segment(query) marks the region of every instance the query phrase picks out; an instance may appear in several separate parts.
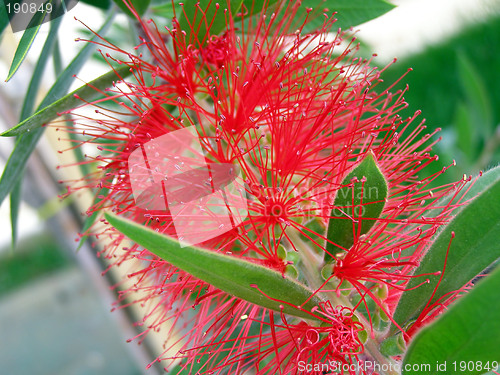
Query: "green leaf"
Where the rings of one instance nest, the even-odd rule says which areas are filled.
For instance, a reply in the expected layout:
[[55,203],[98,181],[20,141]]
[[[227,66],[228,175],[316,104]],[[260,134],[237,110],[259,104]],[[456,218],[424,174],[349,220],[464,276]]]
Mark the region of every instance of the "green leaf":
[[181,15],[183,13],[181,4],[185,4],[187,2],[184,0],[173,0],[168,2],[153,0],[150,9],[152,13],[161,17],[169,19],[173,19],[177,15]]
[[[464,200],[476,197],[467,205],[459,210],[453,219],[437,236],[422,260],[419,267],[415,271],[413,275],[430,274],[442,271],[449,243],[454,231],[455,236],[452,241],[443,277],[429,305],[435,302],[446,294],[458,290],[497,260],[500,256],[500,212],[500,166],[487,172],[472,186],[466,186],[471,189],[464,195]],[[400,326],[404,326],[418,317],[428,303],[439,279],[440,275],[427,276],[430,282],[403,293],[393,317]],[[412,289],[422,282],[422,278],[413,278],[408,284],[407,289]],[[398,330],[393,326],[392,331]]]
[[[179,23],[181,28],[186,34],[185,38],[188,44],[195,44],[196,49],[206,43],[208,36],[217,35],[223,31],[226,27],[226,16],[224,11],[227,5],[226,1],[218,2],[211,0],[201,0],[188,4],[186,1],[180,14],[180,18]],[[232,15],[237,14],[241,7],[243,0],[235,0],[230,3]],[[220,4],[218,10],[216,4]]]
[[58,30],[62,20],[62,16],[51,22],[50,30],[39,57],[32,75],[23,104],[21,112],[20,119],[22,121],[29,117],[33,112],[38,92],[47,62],[52,52],[57,39]]
[[[81,232],[81,233],[85,233],[95,222],[101,211],[95,210],[92,214],[85,219]],[[103,198],[100,198],[107,195],[110,189],[106,188],[101,188],[95,196],[92,206],[92,207],[96,206],[99,202],[101,202]],[[80,250],[83,245],[88,237],[87,235],[83,235],[80,239],[77,249],[77,251]]]
[[28,27],[23,34],[17,48],[12,61],[8,75],[5,81],[8,82],[13,76],[17,71],[26,57],[28,52],[31,47],[42,24],[42,22],[46,14],[46,9],[44,6],[44,12],[36,12],[28,25]]
[[155,5],[151,6],[151,10],[154,14],[168,19],[172,19],[174,16],[174,8],[172,5],[172,3],[168,2],[169,3],[164,3],[157,5]]
[[52,53],[53,62],[53,66],[54,72],[57,76],[57,73],[63,70],[63,64],[62,57],[60,51],[60,44],[58,40],[57,40],[54,46],[53,55]]
[[[57,41],[54,47],[53,58],[53,65],[54,71],[57,75],[57,72],[62,71],[63,64],[62,59],[60,52],[60,46]],[[65,124],[68,130],[69,140],[76,142],[80,141],[80,137],[78,133],[74,131],[76,127],[72,121],[65,121]],[[75,147],[71,150],[74,156],[75,160],[82,161],[85,159],[85,155],[81,147]],[[82,176],[87,176],[90,172],[90,166],[86,163],[78,163],[79,168]],[[68,119],[71,117],[68,115],[63,115],[60,119]]]
[[[313,292],[303,285],[275,271],[239,258],[191,246],[181,248],[178,242],[173,238],[163,235],[143,226],[110,213],[105,213],[105,218],[119,231],[132,240],[171,264],[229,294],[252,303],[281,312],[280,305],[284,306],[283,311],[288,314],[308,319],[314,318],[313,316],[292,306],[298,306],[304,304],[303,308],[309,311],[317,306],[322,301],[316,296],[310,298]],[[270,298],[288,302],[291,306],[282,302],[276,302]],[[270,297],[264,296],[254,285]]]
[[[19,172],[24,170],[25,165],[29,157],[33,151],[38,141],[43,134],[44,128],[38,128],[31,132],[23,134],[18,138],[14,149],[10,156],[0,179],[0,205],[23,175]],[[68,90],[73,81],[75,75],[81,68],[96,47],[93,43],[87,43],[61,74],[42,101],[38,108],[39,110],[47,106],[60,99]],[[111,23],[113,17],[112,13],[107,19],[102,27],[97,33],[101,35],[107,30]]]
[[[50,29],[36,65],[22,106],[20,118],[21,121],[27,118],[32,112],[35,106],[36,99],[46,65],[46,64],[57,39],[57,33],[63,17],[59,17],[51,23]],[[12,189],[10,199],[10,211],[12,238],[12,248],[15,248],[17,237],[17,223],[19,207],[21,200],[21,179],[20,179],[16,186]],[[22,175],[23,171],[17,173]]]
[[[342,188],[337,191],[328,227],[325,260],[326,262],[333,258],[327,253],[334,254],[337,252],[348,250],[359,236],[367,233],[376,222],[384,207],[388,192],[387,183],[374,158],[374,154],[370,153],[343,179]],[[352,181],[357,178],[357,182]]]
[[384,0],[334,0],[327,3],[328,8],[332,11],[339,12],[335,15],[338,21],[334,25],[345,29],[352,26],[356,26],[379,17],[396,7]]
[[[56,81],[40,104],[38,108],[39,109],[43,108],[49,105],[63,97],[70,87],[74,80],[74,76],[79,72],[96,48],[95,44],[87,42],[84,46],[57,79]],[[96,34],[103,36],[110,26],[115,15],[111,14],[107,18],[101,28]],[[94,36],[91,40],[93,40],[98,37]]]
[[14,249],[16,245],[17,237],[17,225],[19,210],[22,196],[22,179],[17,184],[13,190],[10,195],[10,208],[11,230],[11,236],[12,240],[11,241],[12,249]]
[[[310,15],[308,23],[304,27],[304,32],[310,32],[318,29],[322,27],[324,20],[323,13],[323,9],[327,8],[329,10],[328,15],[333,12],[337,12],[335,16],[337,20],[333,26],[337,28],[347,29],[353,26],[356,26],[376,18],[392,10],[395,6],[383,0],[331,0],[327,1],[323,0],[311,0],[303,5],[315,9]],[[297,16],[301,17],[304,15],[299,12]]]
[[[148,8],[151,0],[128,0],[131,4],[132,6],[139,15],[140,16],[142,16]],[[126,14],[131,17],[135,19],[136,18],[134,15],[123,1],[124,0],[113,0],[118,7]]]
[[[488,362],[500,361],[500,320],[497,313],[500,309],[500,300],[497,295],[500,288],[500,269],[496,271],[482,280],[466,295],[462,297],[445,313],[429,326],[423,328],[416,336],[411,343],[403,362],[403,369],[410,368],[415,365],[428,364],[432,366],[431,371],[403,371],[404,375],[437,373],[474,375],[484,373],[492,369],[479,370],[478,363],[483,367]],[[459,371],[462,360],[469,366],[465,371]],[[435,366],[438,362],[442,366],[441,371]]]
[[109,0],[79,0],[83,3],[85,3],[98,8],[106,10],[111,6],[111,1]]
[[252,15],[254,16],[257,15],[262,12],[262,11],[265,5],[268,12],[270,10],[272,11],[276,9],[276,5],[277,6],[281,5],[279,4],[280,0],[243,0],[242,5],[246,7],[245,8],[249,10],[253,9]]
[[[9,19],[6,10],[5,12],[1,11],[3,12],[0,12],[0,37],[9,23]],[[5,7],[4,3],[3,6],[4,7]],[[1,37],[0,39],[1,41]]]
[[95,79],[89,83],[84,85],[44,108],[12,128],[0,134],[2,136],[17,136],[37,129],[49,122],[58,116],[58,114],[82,104],[81,98],[85,98],[85,100],[92,100],[101,95],[99,90],[103,90],[109,86],[120,77],[124,78],[131,74],[129,66],[122,66],[114,70],[112,70]]

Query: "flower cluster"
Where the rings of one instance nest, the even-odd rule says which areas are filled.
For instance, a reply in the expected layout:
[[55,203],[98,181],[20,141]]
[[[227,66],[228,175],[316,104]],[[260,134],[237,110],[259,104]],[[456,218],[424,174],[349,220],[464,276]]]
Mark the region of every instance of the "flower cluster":
[[[226,231],[204,241],[197,246],[252,261],[304,282],[325,300],[317,310],[308,312],[316,319],[308,321],[264,308],[230,295],[164,261],[140,246],[128,244],[124,237],[101,219],[84,234],[106,240],[102,252],[112,267],[129,267],[128,278],[118,289],[120,305],[141,305],[146,309],[140,341],[151,331],[159,331],[165,339],[164,354],[159,357],[167,368],[197,373],[221,373],[242,374],[251,367],[259,374],[298,374],[298,363],[335,361],[348,364],[371,357],[364,349],[365,340],[375,338],[380,327],[374,321],[382,315],[389,322],[396,303],[417,266],[434,232],[449,219],[454,206],[439,199],[460,189],[461,183],[435,188],[428,187],[437,174],[421,179],[417,174],[437,158],[430,153],[435,141],[416,116],[403,119],[397,113],[406,106],[402,91],[379,90],[381,70],[372,67],[372,61],[356,57],[355,41],[336,28],[334,14],[324,9],[322,25],[316,30],[307,29],[312,12],[295,1],[284,1],[275,6],[265,5],[263,11],[244,8],[236,14],[219,4],[214,14],[225,14],[225,29],[212,36],[213,19],[206,19],[208,12],[197,4],[194,19],[189,19],[187,30],[175,19],[172,27],[161,30],[153,23],[140,20],[142,35],[137,54],[126,52],[102,38],[97,43],[110,66],[127,65],[133,73],[134,80],[121,79],[99,99],[71,112],[74,124],[65,130],[81,137],[75,146],[96,147],[97,153],[82,162],[94,166],[93,172],[69,185],[69,192],[90,188],[97,189],[95,201],[86,214],[109,210],[177,239],[176,214],[168,209],[149,208],[137,203],[129,163],[132,154],[157,138],[190,127],[197,136],[202,152],[197,155],[209,164],[232,164],[238,172],[236,179],[247,208],[246,217]],[[344,178],[370,154],[387,182],[388,193],[382,213],[368,233],[353,232],[353,245],[344,249],[326,234]],[[326,256],[333,260],[326,276],[321,273]],[[195,213],[190,213],[190,220],[200,224]],[[424,214],[434,208],[432,217]]]

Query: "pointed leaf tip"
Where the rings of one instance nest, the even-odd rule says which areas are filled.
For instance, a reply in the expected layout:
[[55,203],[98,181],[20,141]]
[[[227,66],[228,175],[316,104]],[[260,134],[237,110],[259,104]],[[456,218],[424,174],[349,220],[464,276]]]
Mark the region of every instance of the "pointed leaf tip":
[[17,125],[1,133],[0,134],[1,137],[11,137],[21,135],[29,131],[38,129],[44,124],[48,123],[61,114],[64,113],[81,104],[80,99],[82,96],[88,101],[92,100],[100,95],[100,90],[104,89],[110,85],[112,80],[118,75],[123,78],[129,76],[131,72],[127,67],[121,67],[108,72],[95,79],[89,83],[84,85],[79,88],[40,110]]
[[332,260],[331,254],[349,249],[361,235],[366,234],[373,226],[383,211],[388,193],[388,186],[385,178],[379,168],[375,159],[375,155],[370,151],[360,163],[346,176],[342,182],[342,186],[337,192],[328,226],[325,259],[326,262]]

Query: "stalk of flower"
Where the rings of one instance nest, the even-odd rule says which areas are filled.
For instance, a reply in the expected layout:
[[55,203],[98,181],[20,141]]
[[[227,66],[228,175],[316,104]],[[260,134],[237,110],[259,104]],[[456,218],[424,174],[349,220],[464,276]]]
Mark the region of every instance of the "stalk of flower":
[[[140,47],[144,52],[135,55],[101,39],[102,55],[110,62],[129,65],[137,82],[123,82],[105,93],[105,98],[83,106],[96,109],[94,115],[72,110],[75,125],[69,130],[87,137],[76,146],[96,145],[99,153],[88,161],[97,165],[94,173],[71,185],[68,192],[98,186],[98,200],[86,213],[109,211],[191,245],[256,264],[309,287],[311,296],[299,307],[269,294],[257,285],[252,285],[266,300],[279,303],[278,309],[244,300],[163,259],[137,243],[127,247],[124,236],[103,219],[84,233],[110,238],[103,251],[111,266],[132,265],[129,277],[134,280],[133,287],[120,291],[118,305],[141,304],[148,307],[148,325],[138,338],[171,322],[165,337],[165,367],[200,373],[243,373],[251,368],[256,374],[299,373],[299,363],[335,362],[348,366],[341,373],[357,373],[350,365],[370,359],[392,363],[378,352],[376,343],[382,340],[396,301],[411,278],[427,276],[412,274],[438,228],[447,222],[461,201],[441,200],[450,193],[459,196],[463,181],[433,189],[428,186],[439,174],[419,179],[419,171],[437,159],[430,152],[435,142],[415,116],[404,120],[397,115],[405,105],[402,92],[377,91],[381,72],[355,55],[354,40],[343,48],[344,32],[332,33],[335,17],[327,14],[320,30],[305,32],[309,12],[298,2],[280,2],[273,11],[266,2],[263,12],[246,8],[236,13],[219,5],[212,20],[203,18],[209,11],[197,5],[197,17],[189,20],[187,31],[177,22],[163,33],[155,24],[138,19],[144,32]],[[226,18],[225,29],[212,36],[212,26],[218,11]],[[224,192],[214,204],[207,195]],[[306,305],[317,297],[320,302],[314,309]],[[291,22],[304,12],[302,23]],[[422,217],[430,209],[434,209],[433,217]],[[207,228],[207,209],[213,223]]]

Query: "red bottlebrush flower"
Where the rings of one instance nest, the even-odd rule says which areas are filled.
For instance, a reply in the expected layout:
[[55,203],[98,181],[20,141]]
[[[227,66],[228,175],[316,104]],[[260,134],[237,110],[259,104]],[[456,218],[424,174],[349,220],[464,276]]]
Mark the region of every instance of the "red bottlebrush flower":
[[[123,236],[101,220],[86,233],[109,239],[103,251],[111,267],[128,266],[132,286],[119,288],[119,304],[140,304],[148,309],[142,322],[144,334],[164,328],[165,354],[158,360],[177,359],[166,363],[165,367],[187,369],[192,373],[241,373],[252,367],[259,373],[297,373],[300,361],[335,361],[349,366],[364,352],[360,333],[369,327],[369,318],[358,312],[370,297],[389,314],[392,301],[400,295],[436,229],[448,220],[454,206],[436,204],[443,196],[461,187],[457,184],[431,189],[429,185],[436,175],[419,180],[418,173],[433,161],[431,135],[422,135],[426,126],[414,123],[417,116],[403,120],[397,113],[406,106],[402,92],[377,91],[381,73],[368,61],[354,56],[356,46],[340,47],[345,34],[339,32],[331,38],[334,19],[329,15],[320,29],[306,34],[303,29],[307,16],[299,27],[291,21],[300,15],[300,2],[284,2],[286,17],[242,12],[238,17],[225,9],[226,29],[219,35],[210,35],[210,27],[204,40],[195,39],[196,30],[181,30],[178,23],[163,33],[151,22],[140,21],[145,34],[140,45],[145,54],[132,55],[101,39],[101,47],[122,56],[106,57],[132,68],[136,83],[122,81],[107,92],[105,98],[83,107],[98,109],[92,116],[78,109],[72,112],[75,124],[69,131],[86,136],[81,145],[97,145],[98,155],[88,160],[98,168],[81,182],[75,182],[69,191],[96,186],[98,199],[86,213],[110,210],[183,241],[175,221],[181,218],[202,223],[202,212],[183,215],[182,209],[157,205],[166,200],[153,173],[166,174],[164,170],[145,167],[157,189],[135,194],[132,155],[139,155],[161,167],[162,152],[171,152],[171,146],[149,157],[147,147],[162,137],[190,128],[200,145],[188,148],[191,153],[186,160],[196,159],[208,165],[233,165],[239,176],[232,177],[248,210],[242,220],[232,222],[214,236],[195,242],[203,248],[247,259],[302,280],[328,300],[314,314],[323,324],[315,325],[281,313],[278,319],[270,310],[235,298],[185,273],[136,245],[127,246]],[[330,275],[324,283],[320,273],[327,242],[336,243],[325,236],[335,197],[348,173],[369,154],[373,155],[388,184],[389,194],[382,213],[369,233],[354,236],[354,244],[335,257]],[[389,296],[379,297],[373,290],[387,287]],[[203,229],[201,224],[187,228],[193,233]],[[431,208],[436,209],[433,217],[421,216]],[[222,211],[210,211],[219,220]],[[187,31],[195,41],[183,38]],[[189,188],[187,194],[202,197]],[[359,302],[351,302],[355,293]]]
[[363,344],[359,336],[364,329],[363,325],[357,321],[353,312],[345,307],[333,307],[329,301],[321,305],[316,313],[322,322],[321,326],[311,326],[304,322],[293,325],[288,323],[285,316],[281,316],[282,324],[276,323],[271,312],[270,321],[271,331],[266,335],[261,335],[259,342],[252,345],[260,357],[272,356],[275,360],[258,367],[258,374],[276,373],[293,374],[303,371],[313,374],[321,374],[335,371],[339,373],[357,373],[350,365],[359,361],[359,357],[363,352]]

